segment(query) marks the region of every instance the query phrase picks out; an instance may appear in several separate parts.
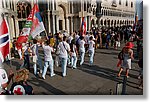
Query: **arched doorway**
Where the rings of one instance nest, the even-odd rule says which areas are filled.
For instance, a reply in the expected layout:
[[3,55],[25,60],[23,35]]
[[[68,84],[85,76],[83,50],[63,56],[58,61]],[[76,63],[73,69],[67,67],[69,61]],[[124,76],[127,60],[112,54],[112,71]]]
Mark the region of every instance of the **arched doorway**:
[[103,20],[101,20],[101,26],[103,26]]
[[117,22],[117,26],[119,26],[119,19]]
[[58,24],[59,28],[59,31],[66,30],[67,30],[67,26],[66,17],[66,9],[64,5],[60,4],[58,7],[59,15],[58,19],[59,25]]
[[106,21],[105,19],[104,24],[106,27]]
[[111,22],[111,26],[113,26],[113,19]]
[[115,28],[117,23],[115,19],[114,24]]

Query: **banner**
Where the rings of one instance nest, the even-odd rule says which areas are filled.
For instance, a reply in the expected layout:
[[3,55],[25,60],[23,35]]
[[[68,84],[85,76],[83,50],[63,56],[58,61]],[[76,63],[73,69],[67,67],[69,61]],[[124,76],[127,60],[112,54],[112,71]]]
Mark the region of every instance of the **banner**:
[[37,3],[36,5],[35,3],[34,6],[30,13],[30,15],[28,17],[24,27],[22,30],[22,31],[19,37],[18,37],[16,46],[18,50],[19,49],[22,48],[22,43],[26,43],[31,35],[33,39],[34,38],[42,32],[45,31],[44,25],[42,21],[38,7]]
[[34,12],[33,23],[32,21],[33,25],[32,23],[31,33],[30,33],[33,38],[34,38],[42,32],[46,30],[45,29],[44,25],[42,21],[42,18],[41,18],[39,10],[37,4],[34,5],[35,9],[34,7]]

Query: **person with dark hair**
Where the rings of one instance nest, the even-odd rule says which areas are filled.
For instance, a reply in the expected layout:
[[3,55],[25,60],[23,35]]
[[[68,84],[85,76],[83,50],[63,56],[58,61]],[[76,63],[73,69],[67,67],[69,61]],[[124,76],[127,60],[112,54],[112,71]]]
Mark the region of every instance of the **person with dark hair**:
[[33,66],[34,70],[34,74],[37,75],[38,74],[37,69],[37,63],[39,65],[40,69],[40,73],[42,73],[42,65],[41,58],[39,56],[38,47],[39,47],[37,43],[37,40],[35,39],[33,39],[33,45],[31,47],[32,52],[33,62],[34,63]]
[[62,72],[62,76],[65,77],[67,73],[67,65],[68,55],[70,52],[70,47],[68,43],[66,42],[67,38],[65,35],[63,38],[63,41],[60,42],[57,49],[59,50],[59,57],[61,64]]
[[122,55],[123,57],[122,63],[118,74],[117,76],[120,77],[121,73],[122,73],[123,69],[126,69],[126,77],[128,78],[129,77],[128,73],[129,75],[129,71],[131,68],[131,60],[134,59],[133,54],[133,50],[132,49],[134,45],[130,42],[126,43],[125,47],[122,53],[124,54]]
[[84,62],[85,50],[85,44],[84,37],[82,36],[80,36],[79,49],[80,54],[80,58],[81,62],[80,60],[80,64],[81,66]]
[[78,68],[76,67],[77,61],[77,53],[78,55],[77,49],[75,44],[75,40],[74,38],[71,42],[70,46],[71,52],[70,50],[71,54],[71,64],[72,70],[74,67],[74,69]]
[[47,69],[49,66],[50,70],[50,77],[53,77],[55,75],[53,67],[54,64],[51,52],[55,51],[53,49],[49,44],[50,44],[49,40],[48,39],[45,43],[47,44],[45,46],[43,42],[42,45],[44,52],[44,67],[42,75],[42,78],[45,79],[45,76],[47,72]]
[[22,46],[23,46],[22,49],[22,57],[24,60],[24,61],[20,68],[22,68],[27,65],[27,69],[30,70],[30,61],[29,57],[30,53],[29,55],[30,50],[29,43],[23,43]]

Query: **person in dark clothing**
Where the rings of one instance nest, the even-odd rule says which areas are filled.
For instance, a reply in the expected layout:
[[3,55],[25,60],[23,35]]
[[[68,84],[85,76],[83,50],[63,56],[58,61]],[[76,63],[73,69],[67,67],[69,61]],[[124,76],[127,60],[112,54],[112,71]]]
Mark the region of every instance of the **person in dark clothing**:
[[28,77],[29,75],[29,71],[27,69],[23,68],[23,69],[18,70],[15,77],[15,81],[12,85],[10,89],[11,94],[14,95],[33,95],[33,90],[32,86],[30,86],[27,82]]

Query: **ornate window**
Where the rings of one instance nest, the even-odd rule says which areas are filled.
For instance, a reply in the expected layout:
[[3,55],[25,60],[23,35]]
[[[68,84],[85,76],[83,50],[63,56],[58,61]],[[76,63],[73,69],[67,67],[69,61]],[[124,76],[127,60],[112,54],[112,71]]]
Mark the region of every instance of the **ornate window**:
[[26,1],[19,1],[17,4],[17,8],[18,18],[27,18],[30,13],[31,9],[31,5]]

